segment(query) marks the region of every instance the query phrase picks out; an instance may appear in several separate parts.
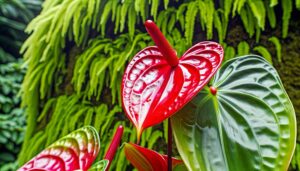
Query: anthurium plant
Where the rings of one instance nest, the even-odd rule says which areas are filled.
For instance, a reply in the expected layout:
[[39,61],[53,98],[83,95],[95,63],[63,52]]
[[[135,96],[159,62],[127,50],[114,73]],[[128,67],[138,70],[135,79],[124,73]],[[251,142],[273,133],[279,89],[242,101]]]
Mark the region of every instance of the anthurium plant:
[[[140,171],[209,171],[240,171],[244,170],[255,171],[286,171],[288,167],[295,148],[296,140],[296,122],[294,109],[275,69],[265,60],[261,57],[253,55],[244,56],[235,58],[222,64],[223,56],[223,48],[218,43],[206,41],[198,43],[185,52],[179,59],[176,52],[171,46],[153,21],[146,21],[145,26],[156,45],[144,49],[134,56],[125,71],[122,84],[121,92],[124,111],[137,130],[138,142],[144,129],[160,123],[168,118],[168,156],[130,142],[123,145],[126,158]],[[123,131],[123,126],[119,127],[103,160],[94,163],[100,149],[99,137],[97,131],[90,126],[86,126],[62,138],[43,151],[18,170],[21,171],[39,171],[43,170],[50,171],[71,171],[75,170],[90,171],[103,171],[108,170],[110,164],[119,145]],[[172,133],[180,156],[176,158],[172,157]]]
[[178,151],[184,163],[176,170],[205,171],[209,170],[216,171],[234,171],[238,170],[267,171],[273,170],[283,171],[287,170],[295,148],[296,134],[296,122],[294,109],[275,69],[265,60],[261,57],[252,55],[237,57],[221,65],[223,57],[223,48],[215,42],[200,42],[189,49],[181,58],[177,58],[175,51],[152,21],[146,21],[145,26],[156,45],[144,49],[135,55],[125,71],[123,79],[122,91],[123,106],[127,116],[135,126],[140,138],[142,131],[146,128],[160,123],[166,119],[171,118],[169,127],[168,158],[134,144],[125,144],[125,153],[128,160],[140,171],[163,170],[172,170],[176,162],[171,158],[170,147],[173,133]]

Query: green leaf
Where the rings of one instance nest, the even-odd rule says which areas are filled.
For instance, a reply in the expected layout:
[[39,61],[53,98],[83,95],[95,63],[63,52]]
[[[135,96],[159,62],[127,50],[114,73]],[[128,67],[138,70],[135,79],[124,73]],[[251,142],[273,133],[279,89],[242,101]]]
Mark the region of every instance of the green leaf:
[[230,59],[235,57],[236,53],[235,55],[235,49],[231,46],[227,46],[224,53],[224,61],[226,61]]
[[214,22],[214,26],[217,30],[218,34],[218,36],[220,44],[222,43],[224,39],[223,32],[223,28],[222,23],[219,16],[218,11],[215,11],[214,14],[214,19],[213,17]]
[[278,4],[278,0],[271,0],[270,3],[270,5],[268,6],[272,7],[276,6]]
[[105,171],[108,165],[109,161],[107,160],[102,160],[98,162],[93,165],[88,171]]
[[292,5],[292,0],[285,0],[282,4],[283,15],[282,18],[282,37],[285,38],[287,37],[288,31],[289,22],[291,15],[293,6]]
[[239,43],[238,46],[238,55],[237,53],[238,56],[247,55],[249,54],[250,48],[248,43],[244,41],[243,41]]
[[271,28],[275,28],[276,26],[276,17],[274,9],[274,7],[271,7],[267,5],[267,15]]
[[300,0],[296,0],[296,7],[299,11],[300,7]]
[[241,18],[245,29],[251,38],[254,34],[254,30],[255,26],[254,23],[255,19],[251,11],[250,7],[247,6],[246,8],[242,8],[241,13],[240,11],[240,16]]
[[201,91],[197,96],[172,118],[172,124],[176,143],[180,154],[187,167],[191,171],[221,170],[224,171],[240,171],[244,170],[259,171],[268,171],[272,170],[280,171],[287,170],[295,148],[296,134],[296,122],[295,113],[291,102],[275,69],[261,57],[252,55],[236,58],[225,63],[217,73],[211,85],[217,89],[217,93],[213,95],[208,87]]
[[196,2],[192,2],[188,5],[187,9],[185,21],[186,21],[185,30],[185,36],[187,40],[188,44],[190,44],[191,46],[194,34],[194,29],[195,21],[197,13],[197,7]]
[[264,29],[265,25],[265,20],[266,12],[264,4],[262,0],[249,0],[247,1],[250,7],[253,14],[257,20],[258,24],[261,29]]
[[233,0],[224,0],[224,12],[225,20],[228,21],[229,14],[230,14],[233,3]]
[[212,39],[213,33],[213,19],[215,8],[214,1],[212,0],[205,0],[206,6],[207,9],[209,9],[205,11],[207,12],[206,15],[206,25],[207,39]]
[[281,55],[281,46],[280,42],[278,38],[274,36],[272,36],[272,37],[268,39],[268,40],[274,44],[276,48],[276,52],[278,61],[281,62],[282,62]]
[[232,9],[233,16],[235,16],[235,12],[238,11],[239,14],[241,12],[241,8],[242,10],[244,5],[246,1],[247,0],[235,0],[233,6],[233,11]]
[[265,47],[261,46],[256,46],[253,50],[258,52],[260,54],[271,64],[273,64],[271,55],[267,49]]

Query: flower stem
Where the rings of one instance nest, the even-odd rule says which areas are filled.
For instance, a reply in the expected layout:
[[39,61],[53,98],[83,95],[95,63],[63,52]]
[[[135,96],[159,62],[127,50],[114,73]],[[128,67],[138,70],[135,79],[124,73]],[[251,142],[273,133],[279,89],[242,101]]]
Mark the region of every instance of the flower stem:
[[114,157],[118,147],[120,143],[120,141],[122,137],[124,129],[122,125],[120,125],[117,129],[112,140],[110,145],[105,155],[104,159],[107,159],[109,162],[108,167],[107,165],[106,171],[108,171],[111,163]]

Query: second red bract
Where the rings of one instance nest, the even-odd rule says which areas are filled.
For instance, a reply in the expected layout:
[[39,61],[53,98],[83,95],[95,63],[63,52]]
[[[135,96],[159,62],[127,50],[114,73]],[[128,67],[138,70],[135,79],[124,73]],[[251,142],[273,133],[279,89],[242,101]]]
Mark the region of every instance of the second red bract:
[[139,138],[144,129],[159,123],[174,114],[193,98],[210,80],[220,66],[223,58],[223,48],[217,43],[208,41],[199,43],[190,48],[179,60],[176,56],[170,57],[174,51],[163,36],[160,31],[152,21],[147,21],[145,24],[150,35],[156,44],[156,46],[147,47],[134,56],[132,60],[127,67],[124,74],[121,95],[122,93],[123,106],[128,117],[137,129],[138,135]]

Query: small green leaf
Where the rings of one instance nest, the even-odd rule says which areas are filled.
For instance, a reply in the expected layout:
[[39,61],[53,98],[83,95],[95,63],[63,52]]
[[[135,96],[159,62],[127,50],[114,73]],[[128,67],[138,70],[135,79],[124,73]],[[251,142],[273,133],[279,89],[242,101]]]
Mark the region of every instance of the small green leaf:
[[102,160],[100,161],[99,161],[94,164],[93,165],[88,171],[105,171],[109,163],[109,161],[107,160]]
[[268,6],[272,7],[276,6],[278,4],[278,0],[271,0],[270,3],[270,5]]
[[291,15],[293,6],[292,4],[292,0],[285,0],[282,4],[283,15],[282,18],[282,37],[285,38],[287,37],[288,31],[289,22]]
[[280,42],[278,38],[274,36],[272,36],[272,37],[268,39],[268,40],[274,44],[276,48],[276,52],[278,61],[281,62],[282,62],[281,55],[281,46]]
[[265,47],[261,46],[257,46],[252,50],[256,51],[261,55],[271,64],[273,64],[271,54],[269,52]]
[[296,7],[299,11],[300,7],[300,0],[296,0]]
[[235,49],[231,46],[227,46],[224,53],[224,61],[226,61],[235,57],[236,53],[235,55]]
[[248,43],[244,41],[243,41],[239,43],[238,46],[238,54],[237,55],[239,56],[248,55],[250,50],[250,47]]
[[275,28],[276,26],[276,17],[274,9],[274,7],[267,6],[267,15],[271,28]]

